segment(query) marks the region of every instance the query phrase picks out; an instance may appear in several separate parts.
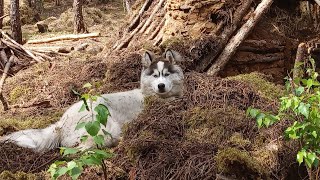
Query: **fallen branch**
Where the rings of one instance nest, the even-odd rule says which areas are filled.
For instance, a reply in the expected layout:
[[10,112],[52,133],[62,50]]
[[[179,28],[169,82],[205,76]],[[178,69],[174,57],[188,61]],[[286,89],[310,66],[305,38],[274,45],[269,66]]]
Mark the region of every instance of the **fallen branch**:
[[[244,0],[246,1],[242,1],[242,5],[238,7],[234,15],[233,24],[232,22],[231,26],[225,27],[225,30],[219,36],[221,37],[221,41],[219,43],[216,51],[211,52],[201,60],[201,63],[197,66],[196,70],[201,72],[205,71],[218,54],[222,52],[223,48],[224,48],[231,37],[240,25],[243,18],[246,15],[250,8],[252,3],[252,0]],[[221,29],[224,23],[218,23]]]
[[150,24],[151,23],[153,18],[155,15],[159,10],[163,4],[164,4],[165,0],[160,0],[160,1],[157,6],[156,6],[151,14],[144,25],[139,32],[139,33],[143,33]]
[[9,40],[12,44],[21,49],[25,52],[33,59],[38,62],[41,62],[41,59],[37,57],[30,52],[30,51],[26,49],[21,45],[8,36],[5,32],[1,30],[1,32],[2,36]]
[[128,32],[132,31],[134,28],[138,26],[138,24],[137,26],[138,22],[140,19],[143,13],[148,9],[152,2],[152,0],[146,0],[139,12],[138,14],[131,23],[128,28]]
[[55,37],[44,39],[35,40],[31,40],[27,41],[27,44],[37,44],[53,42],[57,41],[70,40],[74,40],[88,38],[99,37],[100,35],[100,33],[98,32],[94,33],[84,34],[71,34]]
[[11,51],[12,55],[11,56],[7,62],[4,69],[2,76],[0,80],[0,101],[2,102],[4,109],[4,111],[7,111],[9,108],[8,104],[5,99],[2,92],[3,90],[3,86],[6,78],[8,74],[8,72],[10,68],[11,64],[14,60],[14,58],[16,58],[14,54],[13,55],[13,51]]
[[165,22],[166,19],[164,17],[158,26],[148,39],[149,40],[151,40],[155,38],[162,28],[164,26]]
[[273,0],[262,0],[262,1],[258,6],[254,12],[245,24],[240,28],[238,32],[229,42],[214,64],[210,67],[207,73],[208,75],[212,75],[214,76],[218,74],[221,69],[223,69],[232,56],[234,55],[241,42],[247,37],[249,33],[255,26],[262,16],[267,10],[271,5],[273,2]]

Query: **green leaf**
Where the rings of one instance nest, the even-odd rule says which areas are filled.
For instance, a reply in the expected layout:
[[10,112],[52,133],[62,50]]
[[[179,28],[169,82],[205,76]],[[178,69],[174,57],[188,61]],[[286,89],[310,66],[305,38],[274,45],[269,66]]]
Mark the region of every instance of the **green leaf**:
[[317,132],[316,131],[312,131],[312,135],[316,138],[317,138]]
[[91,88],[93,86],[89,83],[87,83],[83,85],[83,88]]
[[105,143],[104,136],[102,135],[98,135],[93,137],[95,143],[99,146],[103,146]]
[[313,84],[313,80],[312,79],[308,79],[307,82],[307,88],[310,88]]
[[81,100],[82,99],[86,101],[89,100],[90,96],[90,94],[89,94],[85,93],[87,94],[82,94],[81,96]]
[[106,126],[109,114],[110,114],[108,109],[105,105],[101,104],[97,105],[94,109],[94,111],[98,112],[97,113],[96,117],[99,122],[105,126]]
[[68,168],[66,167],[62,167],[58,168],[58,169],[55,174],[54,177],[55,178],[57,178],[67,173],[68,172]]
[[84,135],[82,136],[81,136],[80,140],[82,143],[87,141],[88,137],[88,135]]
[[260,112],[258,109],[250,108],[247,110],[247,116],[249,114],[252,118],[256,118],[256,117]]
[[[87,109],[86,103],[83,103],[81,107],[78,112],[82,112]],[[89,111],[89,110],[88,109],[88,111]]]
[[63,149],[63,156],[65,156],[71,154],[75,154],[79,152],[79,150],[74,148],[68,148],[64,147],[64,148],[61,148],[61,151]]
[[88,123],[84,122],[80,122],[80,124],[79,122],[75,128],[77,130],[82,129],[80,128],[86,127],[84,126]]
[[317,157],[316,154],[312,152],[313,153],[308,153],[307,156],[308,160],[309,158],[310,161],[312,165]]
[[101,165],[101,161],[95,157],[91,155],[92,156],[86,156],[81,158],[83,159],[81,159],[84,164],[89,165]]
[[303,150],[302,150],[298,152],[297,155],[297,160],[299,164],[300,165],[303,161],[304,157],[306,157],[306,152]]
[[100,159],[108,159],[113,157],[115,155],[113,154],[112,153],[101,150],[96,149],[94,150],[93,150],[96,154],[100,156]]
[[301,102],[298,108],[298,112],[302,114],[303,115],[308,119],[309,115],[309,109],[310,105],[308,104],[304,104],[306,103]]
[[85,126],[86,131],[92,136],[96,136],[100,130],[100,123],[96,121],[92,122],[88,122]]
[[265,118],[265,114],[261,113],[260,113],[256,116],[257,124],[258,122],[258,127],[261,128],[263,123],[263,118]]
[[304,87],[300,87],[302,86],[299,87],[295,89],[295,93],[298,97],[299,96],[304,92]]
[[69,174],[72,178],[72,180],[75,180],[81,175],[82,171],[79,167],[75,167],[71,169]]
[[69,171],[70,170],[74,168],[74,167],[78,167],[77,166],[76,162],[72,161],[71,161],[67,163],[67,167]]

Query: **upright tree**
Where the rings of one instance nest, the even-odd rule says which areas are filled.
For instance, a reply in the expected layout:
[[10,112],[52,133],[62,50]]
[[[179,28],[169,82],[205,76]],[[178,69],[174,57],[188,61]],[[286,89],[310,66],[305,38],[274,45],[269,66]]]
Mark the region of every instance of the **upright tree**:
[[4,10],[4,0],[0,0],[0,28],[1,30],[3,26],[3,22]]
[[22,39],[21,22],[20,17],[19,4],[19,0],[11,0],[10,3],[10,14],[11,26],[12,36],[15,41],[21,44],[22,43]]
[[83,19],[82,8],[83,0],[74,0],[73,4],[74,18],[74,33],[82,33],[86,32],[86,30]]

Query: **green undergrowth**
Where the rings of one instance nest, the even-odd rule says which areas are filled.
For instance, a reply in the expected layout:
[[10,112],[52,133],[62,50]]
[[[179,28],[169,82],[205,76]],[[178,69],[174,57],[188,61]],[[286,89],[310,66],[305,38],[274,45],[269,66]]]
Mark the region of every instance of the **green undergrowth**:
[[284,93],[284,89],[282,86],[278,85],[275,84],[267,80],[267,76],[263,74],[255,72],[248,74],[242,74],[235,76],[229,77],[226,79],[241,81],[249,83],[252,87],[255,90],[263,97],[268,99],[273,100],[277,99],[283,95]]

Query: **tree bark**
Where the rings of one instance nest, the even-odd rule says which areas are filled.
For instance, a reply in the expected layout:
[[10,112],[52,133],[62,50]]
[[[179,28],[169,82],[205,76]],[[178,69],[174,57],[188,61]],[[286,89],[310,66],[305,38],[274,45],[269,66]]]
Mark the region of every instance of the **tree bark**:
[[243,40],[247,37],[249,33],[255,26],[262,16],[267,10],[271,5],[273,2],[273,0],[262,0],[262,1],[248,20],[239,30],[236,35],[232,38],[231,39],[225,48],[216,61],[209,69],[207,73],[208,75],[212,75],[214,76],[218,74],[220,70],[224,68],[227,63],[235,53],[237,49]]
[[[4,16],[4,0],[0,0],[0,17]],[[1,18],[0,21],[0,29],[4,28],[3,27],[3,18]]]
[[55,0],[55,4],[56,6],[60,6],[61,4],[61,0]]
[[20,17],[19,4],[19,0],[11,0],[10,3],[10,12],[11,26],[12,36],[15,41],[21,44],[22,43],[22,39],[21,22]]
[[84,0],[74,0],[73,6],[74,14],[74,31],[75,35],[77,33],[85,33],[86,31],[86,30],[83,19],[82,8],[82,1]]

